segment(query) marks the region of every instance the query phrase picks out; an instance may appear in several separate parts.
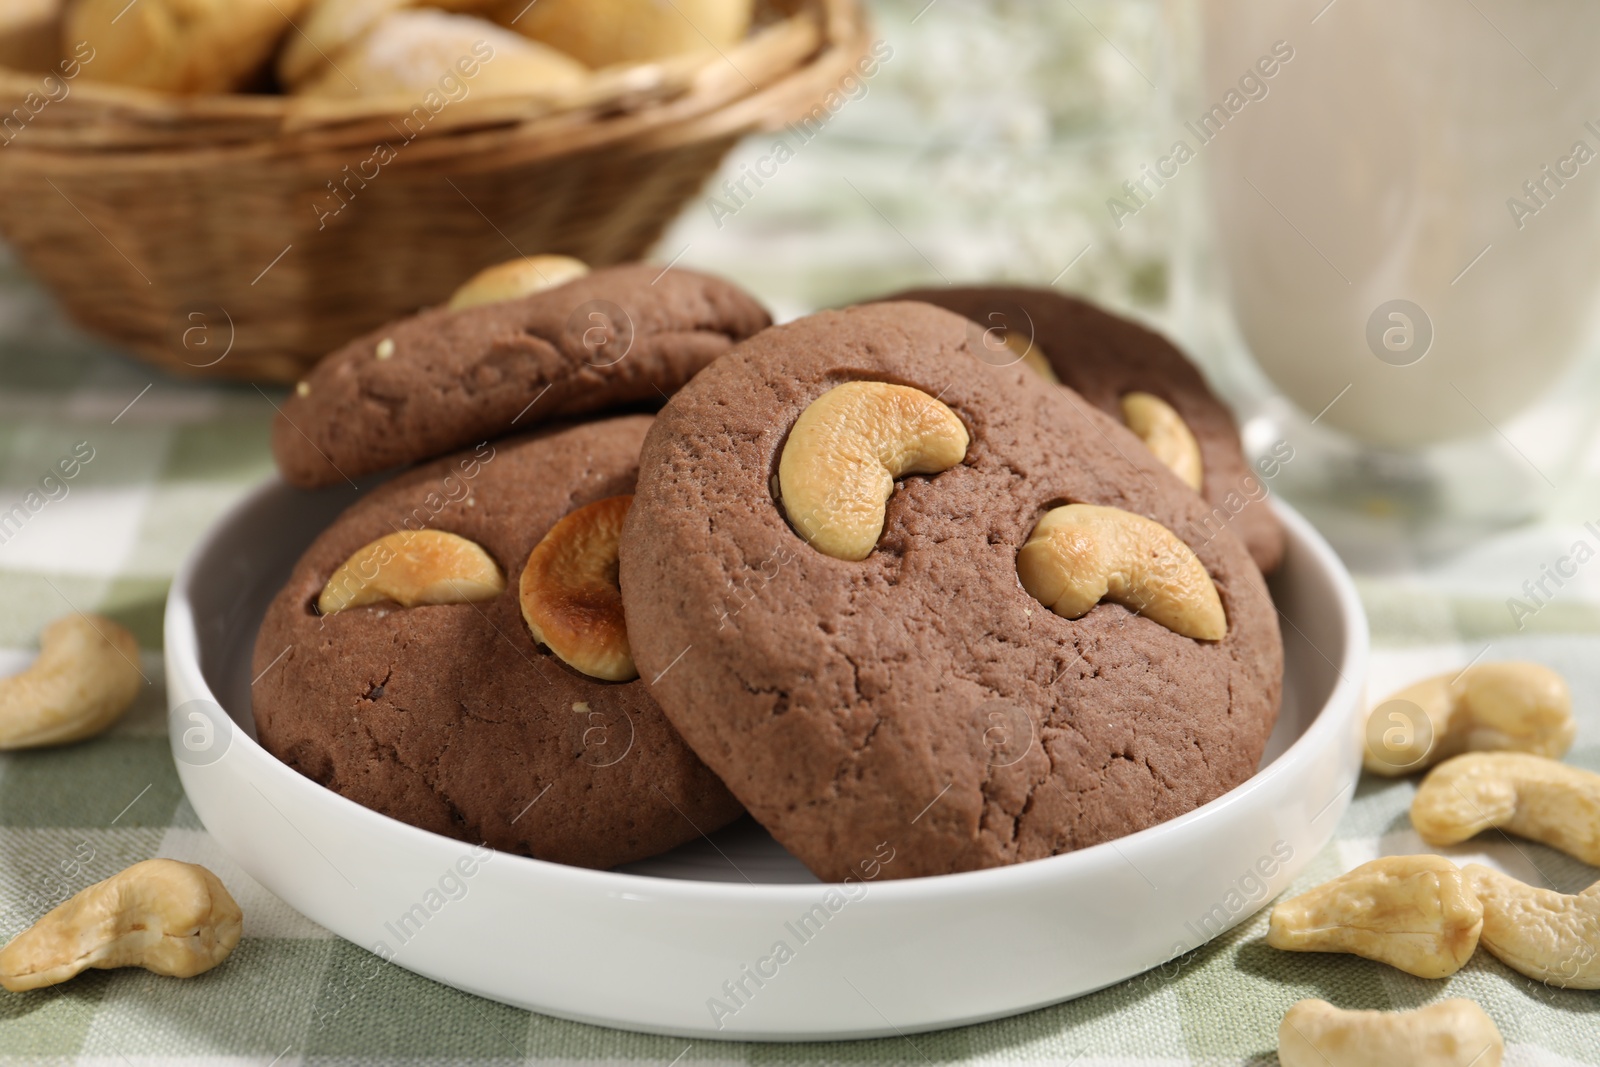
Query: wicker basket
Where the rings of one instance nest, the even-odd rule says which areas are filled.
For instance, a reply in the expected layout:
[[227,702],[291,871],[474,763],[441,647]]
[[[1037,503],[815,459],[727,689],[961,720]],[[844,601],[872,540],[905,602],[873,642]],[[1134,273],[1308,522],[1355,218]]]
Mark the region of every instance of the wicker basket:
[[[0,132],[0,231],[81,325],[180,375],[291,382],[327,351],[363,331],[443,299],[471,272],[518,254],[558,251],[600,266],[641,256],[742,135],[789,122],[812,108],[864,54],[869,38],[857,0],[794,1],[723,55],[600,72],[579,92],[560,97],[466,98],[426,118],[370,101],[316,101],[279,96],[177,97],[76,80],[65,97],[36,108],[25,127]],[[0,107],[8,110],[40,90],[41,75],[0,69]]]

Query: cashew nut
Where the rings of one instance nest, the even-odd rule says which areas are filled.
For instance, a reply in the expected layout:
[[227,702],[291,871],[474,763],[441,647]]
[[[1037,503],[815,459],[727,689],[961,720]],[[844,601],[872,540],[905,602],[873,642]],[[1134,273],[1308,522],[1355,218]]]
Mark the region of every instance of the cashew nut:
[[1158,459],[1194,490],[1199,491],[1203,484],[1203,468],[1199,446],[1189,427],[1175,409],[1162,399],[1146,392],[1135,391],[1126,394],[1120,399],[1124,422]]
[[1324,1001],[1312,999],[1299,1001],[1289,1009],[1279,1026],[1279,1061],[1282,1067],[1501,1067],[1505,1044],[1495,1024],[1475,1002],[1463,999],[1450,999],[1408,1012],[1352,1011],[1340,1009]]
[[69,743],[93,736],[109,728],[135,700],[142,678],[138,665],[138,643],[127,629],[101,616],[74,614],[53,621],[42,631],[40,655],[26,671],[0,681],[0,751]]
[[575,510],[558,521],[532,551],[521,576],[519,590],[522,613],[535,639],[573,668],[589,676],[610,681],[627,681],[638,676],[627,634],[618,577],[618,546],[623,522],[634,498],[630,495],[605,498]]
[[202,867],[164,858],[139,862],[110,878],[87,888],[52,910],[0,950],[0,985],[14,992],[46,987],[68,980],[87,968],[139,966],[158,974],[179,977],[195,976],[225,961],[240,940],[243,913],[216,875]]
[[[1365,769],[1380,776],[1400,776],[1468,751],[1519,751],[1559,759],[1571,746],[1575,733],[1570,691],[1564,679],[1557,672],[1537,663],[1513,661],[1484,664],[1426,679],[1397,692],[1375,708],[1367,740]],[[1421,710],[1424,721],[1414,721],[1416,712],[1405,704]]]
[[546,254],[519,258],[489,267],[475,275],[455,291],[447,305],[451,311],[514,299],[559,286],[587,274],[590,268],[583,262],[569,256]]
[[1481,943],[1490,953],[1521,974],[1561,988],[1600,989],[1600,882],[1573,896],[1529,885],[1483,865],[1469,864],[1462,871],[1470,886],[1483,904],[1484,922]]
[[800,414],[782,451],[777,475],[785,514],[798,533],[818,551],[842,560],[862,560],[873,551],[885,520],[885,506],[898,479],[906,474],[943,472],[964,460],[970,437],[963,423],[950,408],[917,388],[863,380],[842,384],[821,395]]
[[1552,846],[1593,866],[1600,866],[1600,776],[1544,757],[1520,753],[1469,753],[1449,760],[1434,768],[1420,785],[1411,805],[1412,824],[1423,839],[1436,847],[1456,844],[1494,827]]
[[1061,384],[1060,380],[1042,349],[1033,338],[1023,336],[1020,332],[1013,330],[1006,330],[1003,343],[1021,358],[1021,363],[1052,384]]
[[357,551],[334,572],[319,596],[316,608],[324,615],[390,600],[404,607],[475,602],[492,599],[504,591],[505,581],[496,563],[480,545],[454,534],[433,530],[401,531],[377,539]]
[[1444,978],[1458,971],[1477,947],[1485,913],[1462,874],[1451,861],[1434,855],[1388,857],[1369,862],[1300,896],[1279,903],[1272,909],[1267,943],[1274,948],[1296,951],[1346,952],[1381,962],[1422,978]]
[[1024,589],[1059,615],[1071,619],[1080,618],[1104,598],[1117,602],[1186,637],[1218,641],[1226,635],[1226,618],[1216,587],[1192,550],[1163,525],[1129,511],[1086,504],[1070,504],[1047,511],[1017,555],[1017,570]]

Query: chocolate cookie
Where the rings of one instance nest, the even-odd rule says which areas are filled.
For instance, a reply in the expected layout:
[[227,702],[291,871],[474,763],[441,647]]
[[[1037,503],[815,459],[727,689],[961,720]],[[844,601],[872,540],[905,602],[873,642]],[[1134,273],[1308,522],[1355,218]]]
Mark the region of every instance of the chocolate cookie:
[[[822,879],[839,880],[892,850],[884,877],[930,875],[1032,860],[1115,838],[1183,814],[1253,775],[1280,706],[1282,652],[1275,611],[1244,545],[1227,529],[1210,538],[1196,532],[1211,509],[1114,421],[1066,389],[1039,389],[1031,371],[980,361],[960,317],[922,303],[891,303],[825,312],[763,332],[705,370],[665,405],[643,445],[637,494],[621,535],[620,577],[634,657],[673,725],[759,821]],[[1150,540],[1124,569],[1160,568],[1184,555],[1206,589],[1190,584],[1196,610],[1209,607],[1221,640],[1197,640],[1172,629],[1183,621],[1098,600],[1077,620],[1059,616],[1022,586],[1020,554],[1042,516],[1065,504],[1081,504]],[[1112,580],[1110,596],[1161,600],[1160,582],[1144,581],[1134,597]],[[874,538],[872,492],[888,494]],[[867,532],[862,546],[839,534]]]
[[1130,393],[1152,394],[1177,412],[1198,446],[1197,487],[1213,508],[1206,522],[1211,530],[1230,525],[1243,540],[1263,573],[1272,573],[1281,562],[1285,535],[1265,500],[1266,488],[1243,455],[1238,429],[1228,409],[1211,391],[1199,371],[1174,345],[1157,333],[1082,300],[1045,289],[974,287],[913,290],[883,298],[891,301],[918,300],[954,311],[979,325],[975,335],[980,355],[992,362],[1015,363],[1031,346],[1048,364],[1059,381],[1123,423],[1132,425],[1123,405]]
[[713,359],[771,322],[767,312],[735,285],[690,270],[631,264],[596,271],[552,289],[521,298],[457,310],[436,307],[359,338],[320,361],[282,407],[272,429],[272,447],[280,472],[292,485],[318,487],[415,462],[556,419],[638,405],[655,406]]
[[[641,681],[611,684],[580,674],[534,642],[520,612],[518,578],[534,546],[564,517],[592,503],[632,492],[649,416],[627,416],[501,441],[412,470],[361,498],[310,546],[266,614],[255,650],[254,712],[262,745],[297,771],[360,804],[427,830],[553,861],[603,868],[659,853],[737,818],[741,807],[677,736]],[[438,567],[438,542],[451,547],[457,577],[445,589],[475,602],[438,603],[438,586],[416,606],[401,607],[396,595],[394,563],[363,570],[363,547],[388,536],[413,580],[424,562]]]

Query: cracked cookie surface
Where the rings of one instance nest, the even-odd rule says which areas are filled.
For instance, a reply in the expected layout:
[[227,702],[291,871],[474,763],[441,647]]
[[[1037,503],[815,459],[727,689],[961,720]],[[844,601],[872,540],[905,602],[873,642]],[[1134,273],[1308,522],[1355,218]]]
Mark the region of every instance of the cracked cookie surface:
[[[884,877],[929,875],[1015,863],[1106,841],[1183,814],[1242,782],[1255,771],[1278,711],[1283,660],[1275,610],[1244,545],[1227,529],[1209,539],[1195,530],[1210,508],[1137,443],[1128,430],[1066,389],[1041,389],[1029,369],[985,364],[972,353],[961,318],[926,304],[899,303],[826,312],[766,331],[708,368],[665,406],[644,442],[639,483],[621,542],[621,583],[635,660],[679,732],[773,835],[822,879],[840,880],[888,841],[897,858]],[[938,474],[905,476],[894,486],[876,548],[862,561],[824,556],[795,534],[774,494],[773,479],[789,430],[812,401],[839,384],[857,379],[910,385],[950,406],[971,434],[964,461]],[[1062,619],[1026,592],[1017,578],[1017,553],[1046,509],[1067,501],[1115,507],[1153,518],[1190,545],[1216,584],[1229,624],[1222,641],[1193,641],[1114,603],[1102,602],[1078,620]]]
[[565,418],[630,407],[653,408],[708,363],[771,322],[767,311],[732,283],[686,269],[630,264],[595,271],[562,285],[524,297],[457,310],[433,308],[360,337],[320,361],[282,405],[272,428],[272,448],[279,470],[289,483],[303,487],[326,486],[434,457],[478,442]]
[[[1044,289],[992,287],[952,287],[909,291],[884,298],[889,301],[920,300],[955,312],[985,328],[1016,331],[1036,346],[1062,383],[1120,422],[1122,398],[1133,392],[1149,393],[1171,405],[1187,425],[1199,447],[1203,472],[1201,494],[1212,506],[1209,528],[1231,527],[1245,543],[1257,565],[1267,574],[1277,569],[1284,551],[1284,532],[1265,500],[1265,483],[1244,456],[1239,432],[1229,409],[1213,394],[1198,369],[1180,350],[1160,334],[1078,298]],[[1012,354],[1003,351],[1001,361],[1009,363]]]
[[[355,802],[424,829],[543,859],[602,868],[650,856],[726,824],[740,813],[739,805],[678,737],[641,681],[610,684],[579,674],[533,641],[521,616],[516,580],[532,548],[558,520],[580,506],[632,491],[649,416],[626,416],[499,441],[404,473],[356,502],[309,546],[265,616],[255,650],[254,712],[261,744],[290,767]],[[484,547],[511,581],[493,601],[402,607],[390,602],[318,616],[313,604],[335,570],[354,553],[380,537],[418,528],[451,532]]]

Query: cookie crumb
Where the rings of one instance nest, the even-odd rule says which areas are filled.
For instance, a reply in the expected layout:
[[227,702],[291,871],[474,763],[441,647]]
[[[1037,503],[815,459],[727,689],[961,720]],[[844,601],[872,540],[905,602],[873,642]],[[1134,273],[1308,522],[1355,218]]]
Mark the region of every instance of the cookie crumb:
[[396,346],[393,338],[385,338],[377,344],[375,353],[378,360],[386,360],[390,358],[394,355]]
[[309,383],[305,381],[301,381],[296,384],[295,390],[297,395],[301,397],[308,396],[311,390]]

